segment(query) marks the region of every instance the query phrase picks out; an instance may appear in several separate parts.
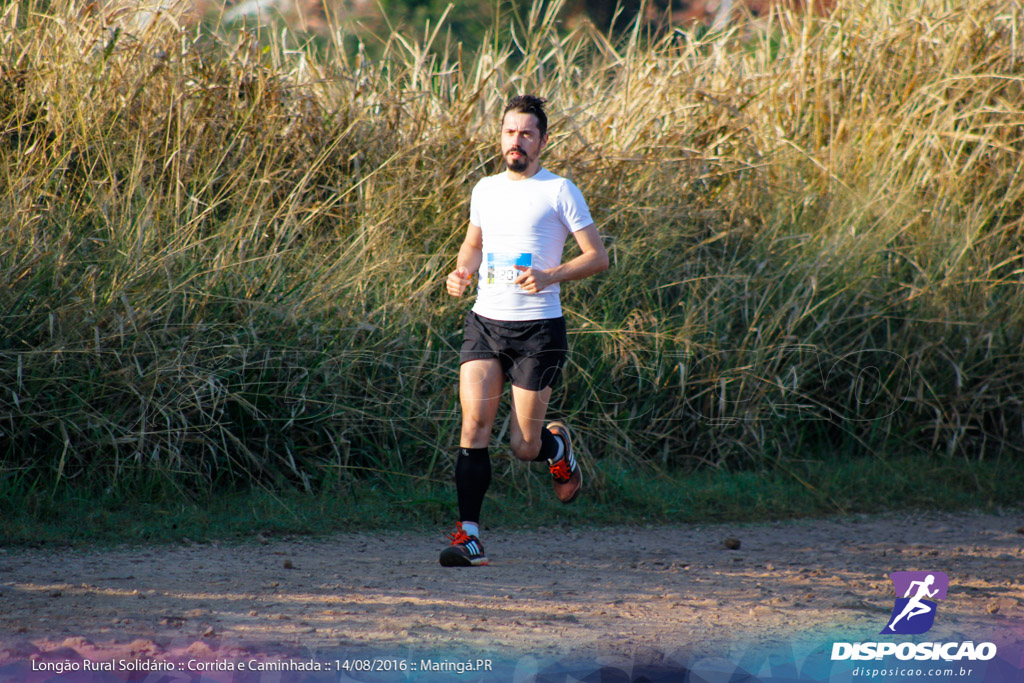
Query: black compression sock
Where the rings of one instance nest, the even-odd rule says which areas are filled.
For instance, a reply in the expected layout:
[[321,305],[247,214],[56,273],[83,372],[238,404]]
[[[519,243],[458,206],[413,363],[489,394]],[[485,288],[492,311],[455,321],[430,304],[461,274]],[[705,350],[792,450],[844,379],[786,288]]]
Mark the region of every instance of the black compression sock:
[[558,453],[558,438],[550,431],[546,428],[541,429],[541,447],[538,456],[533,460],[536,462],[548,461],[556,457]]
[[458,452],[455,473],[459,512],[459,520],[465,522],[479,522],[480,514],[485,494],[491,481],[491,466],[488,448],[463,448],[459,447]]

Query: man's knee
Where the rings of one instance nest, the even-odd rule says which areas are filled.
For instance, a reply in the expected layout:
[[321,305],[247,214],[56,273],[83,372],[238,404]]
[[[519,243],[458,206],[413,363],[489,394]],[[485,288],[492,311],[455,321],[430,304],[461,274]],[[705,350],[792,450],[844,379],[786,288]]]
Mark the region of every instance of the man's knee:
[[475,441],[489,437],[492,427],[492,423],[484,416],[472,414],[464,414],[462,421],[462,433],[463,437]]
[[516,458],[522,461],[534,461],[539,454],[541,445],[539,439],[533,440],[529,440],[524,437],[520,436],[518,437],[513,437],[511,441],[511,448]]
[[489,430],[492,425],[486,416],[470,413],[463,414],[462,425],[463,429],[475,431],[484,430]]

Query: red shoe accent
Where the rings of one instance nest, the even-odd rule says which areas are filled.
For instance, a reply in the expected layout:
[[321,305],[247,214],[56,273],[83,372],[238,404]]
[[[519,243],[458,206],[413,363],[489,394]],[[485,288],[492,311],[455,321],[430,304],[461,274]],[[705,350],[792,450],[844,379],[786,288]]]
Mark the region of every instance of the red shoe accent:
[[571,471],[564,458],[563,459],[554,464],[549,465],[549,469],[552,476],[556,479],[562,482],[568,481],[571,476]]
[[457,529],[455,533],[451,534],[446,534],[451,541],[450,545],[458,545],[466,542],[470,540],[470,536],[463,530],[462,522],[457,522],[456,525]]

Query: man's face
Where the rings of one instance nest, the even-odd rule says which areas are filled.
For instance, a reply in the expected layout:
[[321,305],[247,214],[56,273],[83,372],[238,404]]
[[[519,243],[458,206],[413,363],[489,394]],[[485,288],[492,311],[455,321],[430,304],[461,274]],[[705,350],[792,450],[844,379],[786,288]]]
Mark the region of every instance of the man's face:
[[548,139],[546,134],[542,137],[539,130],[537,119],[533,114],[514,111],[510,111],[505,114],[502,125],[501,138],[501,149],[503,158],[508,169],[516,173],[535,172],[539,166],[539,156]]

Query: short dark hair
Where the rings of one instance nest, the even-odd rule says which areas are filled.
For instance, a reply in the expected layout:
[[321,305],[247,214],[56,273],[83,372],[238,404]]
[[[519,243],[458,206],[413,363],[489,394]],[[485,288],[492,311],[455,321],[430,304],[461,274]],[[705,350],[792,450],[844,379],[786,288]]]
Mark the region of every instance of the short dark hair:
[[505,108],[502,115],[502,123],[506,114],[510,111],[532,114],[536,117],[541,138],[545,136],[547,132],[547,117],[544,107],[547,101],[546,99],[536,96],[528,94],[515,95],[510,99]]

